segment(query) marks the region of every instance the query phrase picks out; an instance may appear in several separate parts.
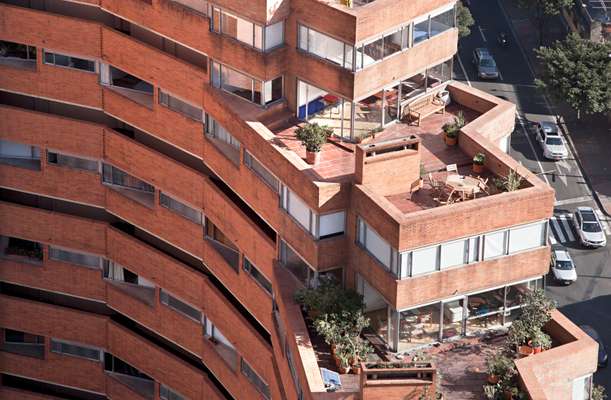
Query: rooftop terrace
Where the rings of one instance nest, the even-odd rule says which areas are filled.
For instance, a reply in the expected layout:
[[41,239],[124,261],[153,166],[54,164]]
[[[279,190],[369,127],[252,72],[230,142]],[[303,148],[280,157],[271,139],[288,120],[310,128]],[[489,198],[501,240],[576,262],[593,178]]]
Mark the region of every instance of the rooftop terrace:
[[[449,147],[444,143],[442,126],[448,122],[452,122],[460,110],[464,113],[466,124],[474,120],[481,114],[476,111],[455,103],[446,108],[445,114],[438,113],[425,118],[419,126],[400,122],[393,124],[377,134],[369,143],[378,143],[406,136],[417,135],[421,141],[421,156],[426,172],[445,170],[446,165],[453,164],[462,166],[471,164],[471,157],[456,146]],[[344,142],[334,137],[322,147],[319,163],[305,171],[318,181],[335,182],[351,181],[355,172],[355,144]],[[305,149],[295,135],[295,131],[302,123],[297,121],[295,124],[280,131],[276,132],[276,144],[291,150],[305,160]]]

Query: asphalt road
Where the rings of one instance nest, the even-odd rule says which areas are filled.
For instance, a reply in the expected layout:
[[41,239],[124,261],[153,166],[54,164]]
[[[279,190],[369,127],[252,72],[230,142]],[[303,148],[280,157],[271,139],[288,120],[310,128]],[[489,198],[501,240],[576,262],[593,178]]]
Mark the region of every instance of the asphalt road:
[[[476,23],[471,30],[471,35],[460,40],[458,58],[460,62],[454,62],[455,79],[465,81],[477,88],[506,99],[516,104],[518,109],[516,128],[511,137],[510,154],[516,159],[551,185],[556,190],[556,200],[554,216],[550,222],[550,242],[562,242],[567,247],[575,262],[578,274],[578,281],[569,286],[558,286],[551,274],[547,277],[547,290],[549,295],[558,302],[560,310],[578,325],[586,324],[595,328],[603,338],[608,352],[611,352],[611,235],[611,222],[605,222],[608,236],[608,247],[594,250],[585,249],[578,243],[572,221],[571,214],[576,207],[584,205],[599,210],[569,145],[569,159],[555,162],[544,160],[541,149],[535,138],[532,123],[545,120],[555,121],[549,106],[543,95],[533,85],[533,74],[523,50],[517,40],[516,31],[500,0],[471,0],[470,8]],[[500,72],[499,80],[485,82],[479,79],[472,63],[473,49],[486,46],[493,54]],[[611,367],[599,370],[595,375],[595,382],[604,385],[611,392]],[[503,48],[498,45],[497,37],[500,32],[506,32],[510,41],[509,47]]]

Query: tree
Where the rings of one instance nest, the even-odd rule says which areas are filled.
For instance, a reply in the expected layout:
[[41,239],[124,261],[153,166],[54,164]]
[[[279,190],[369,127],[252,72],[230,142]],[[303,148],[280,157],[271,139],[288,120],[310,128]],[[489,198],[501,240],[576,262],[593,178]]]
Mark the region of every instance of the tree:
[[457,3],[456,16],[457,26],[459,33],[460,38],[468,36],[471,32],[470,28],[475,22],[469,9],[466,7],[460,1]]
[[575,0],[518,0],[519,7],[536,11],[536,19],[538,23],[539,33],[539,45],[543,44],[543,36],[546,17],[551,16],[559,15],[562,9],[572,7]]
[[611,43],[597,43],[581,38],[576,34],[571,34],[562,42],[556,41],[552,47],[541,47],[535,50],[538,59],[542,62],[543,70],[541,78],[535,81],[538,87],[549,90],[552,96],[559,100],[564,101],[577,111],[577,118],[580,118],[581,113],[588,114],[600,113],[611,109],[611,91],[609,87],[611,74]]

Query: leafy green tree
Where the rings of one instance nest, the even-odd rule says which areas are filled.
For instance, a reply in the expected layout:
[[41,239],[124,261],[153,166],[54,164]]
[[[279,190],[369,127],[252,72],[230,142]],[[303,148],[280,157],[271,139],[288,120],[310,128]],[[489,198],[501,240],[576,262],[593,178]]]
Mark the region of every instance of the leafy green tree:
[[588,114],[600,113],[611,109],[611,91],[610,87],[611,67],[611,43],[596,43],[589,40],[580,38],[577,34],[571,34],[563,41],[557,41],[552,47],[541,47],[535,50],[537,57],[542,62],[543,70],[541,78],[535,81],[538,87],[548,90],[552,96],[559,100],[564,101],[577,111],[577,117],[580,118],[581,113]]
[[459,33],[460,38],[468,36],[471,32],[470,28],[475,22],[469,9],[463,5],[461,1],[457,2],[456,16],[457,26]]
[[545,21],[548,16],[554,16],[559,15],[562,9],[572,7],[575,0],[518,0],[518,5],[523,8],[535,11],[539,29],[539,44],[543,44],[543,37]]

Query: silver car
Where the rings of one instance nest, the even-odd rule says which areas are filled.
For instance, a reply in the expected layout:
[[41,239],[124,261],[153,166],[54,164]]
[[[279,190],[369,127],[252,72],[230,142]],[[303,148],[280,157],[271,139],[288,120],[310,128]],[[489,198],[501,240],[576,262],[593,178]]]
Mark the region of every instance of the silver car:
[[555,244],[552,246],[551,261],[551,269],[555,279],[559,282],[567,285],[577,281],[577,275],[574,263],[567,249],[563,246],[559,244]]
[[536,124],[536,130],[537,140],[540,144],[542,148],[544,157],[553,160],[560,160],[568,157],[568,150],[563,138],[560,136],[557,125],[551,122],[544,121]]
[[574,222],[581,244],[587,247],[602,247],[606,246],[606,235],[601,222],[595,212],[591,207],[578,207],[574,214]]
[[495,61],[490,51],[486,48],[475,48],[473,55],[473,62],[477,70],[478,77],[484,79],[497,79],[499,75],[498,69]]

